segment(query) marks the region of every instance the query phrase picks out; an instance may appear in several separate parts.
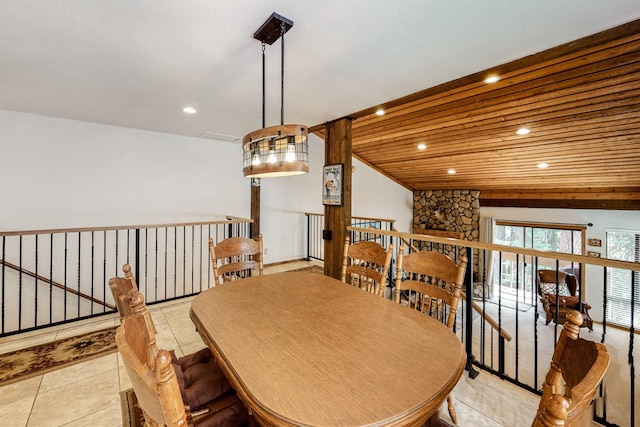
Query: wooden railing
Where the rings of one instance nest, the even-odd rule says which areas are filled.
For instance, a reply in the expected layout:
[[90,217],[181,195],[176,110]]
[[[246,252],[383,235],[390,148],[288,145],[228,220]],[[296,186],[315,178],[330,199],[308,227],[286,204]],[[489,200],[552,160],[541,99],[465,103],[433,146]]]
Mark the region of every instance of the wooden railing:
[[[473,310],[483,317],[484,321],[492,328],[499,333],[502,338],[507,341],[511,341],[512,337],[511,334],[504,329],[500,328],[498,322],[489,315],[485,313],[483,309],[474,301],[472,301],[472,306]],[[412,252],[418,252],[421,250],[415,246],[410,240],[405,237],[401,235],[399,236],[401,240],[406,246],[410,248]],[[462,292],[462,297],[467,301],[467,294],[466,290]],[[395,227],[391,231],[399,232]]]
[[[393,244],[395,259],[398,246],[405,245],[405,251],[420,249],[444,251],[456,255],[465,250],[469,258],[467,274],[465,280],[465,301],[458,313],[457,331],[466,349],[470,377],[478,374],[474,368],[487,371],[530,391],[539,394],[562,325],[545,324],[544,312],[540,313],[536,289],[525,289],[525,283],[516,283],[515,301],[507,298],[508,294],[497,285],[488,282],[487,260],[495,253],[498,260],[505,253],[522,263],[530,263],[536,271],[539,259],[547,260],[539,266],[555,263],[555,268],[560,269],[560,261],[573,263],[581,266],[583,281],[595,276],[602,279],[602,295],[594,300],[592,290],[589,302],[593,307],[602,306],[602,313],[606,312],[607,269],[612,268],[640,272],[640,263],[613,260],[462,240],[365,228],[346,227],[354,236],[376,234]],[[635,391],[636,387],[634,353],[635,327],[624,329],[609,326],[604,318],[596,319],[592,333],[583,328],[582,337],[607,344],[609,340],[614,344],[607,347],[612,356],[609,371],[613,380],[609,381],[607,376],[596,397],[594,408],[594,421],[607,426],[635,425]],[[474,258],[480,258],[484,261],[479,271],[473,272]],[[630,306],[631,318],[638,319],[637,303]],[[482,291],[479,296],[472,293],[475,285],[481,286]],[[485,293],[484,288],[497,287],[498,291],[492,294]],[[632,282],[632,287],[640,285]]]
[[[307,213],[304,214],[307,218],[307,260],[313,259],[314,260],[324,261],[324,243],[323,239],[324,215],[316,213]],[[388,231],[393,229],[395,220],[382,218],[368,217],[352,217],[351,222],[351,226],[369,228]],[[387,239],[383,236],[378,236],[378,238]],[[381,242],[386,246],[385,242]]]
[[115,303],[107,285],[109,278],[123,274],[121,268],[126,263],[131,265],[140,290],[149,304],[190,296],[212,285],[208,241],[211,237],[217,242],[229,236],[250,236],[252,220],[229,217],[219,221],[105,227],[0,232],[0,337],[111,313],[115,311]]

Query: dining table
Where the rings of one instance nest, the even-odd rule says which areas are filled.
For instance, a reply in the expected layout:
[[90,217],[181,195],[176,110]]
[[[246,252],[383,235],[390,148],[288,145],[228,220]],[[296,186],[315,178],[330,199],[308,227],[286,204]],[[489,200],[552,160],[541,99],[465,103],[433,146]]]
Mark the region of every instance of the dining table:
[[389,426],[422,425],[436,413],[460,378],[465,366],[466,356],[459,338],[446,326],[429,316],[322,274],[307,272],[283,272],[247,278],[212,287],[193,298],[190,314],[193,323],[248,410],[259,424],[267,426]]

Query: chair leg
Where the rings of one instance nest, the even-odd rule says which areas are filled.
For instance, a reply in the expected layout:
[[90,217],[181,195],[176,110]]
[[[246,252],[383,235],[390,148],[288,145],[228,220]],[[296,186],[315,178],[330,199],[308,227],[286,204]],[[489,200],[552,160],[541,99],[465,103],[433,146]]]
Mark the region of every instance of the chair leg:
[[448,411],[451,418],[454,424],[457,424],[457,415],[454,406],[453,398],[453,394],[451,393],[450,393],[447,398],[448,406]]

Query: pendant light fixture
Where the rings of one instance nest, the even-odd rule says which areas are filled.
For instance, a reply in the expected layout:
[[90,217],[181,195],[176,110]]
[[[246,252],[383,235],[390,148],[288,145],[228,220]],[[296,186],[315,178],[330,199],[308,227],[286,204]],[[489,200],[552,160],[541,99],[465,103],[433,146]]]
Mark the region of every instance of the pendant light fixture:
[[[262,42],[262,124],[263,128],[247,134],[243,139],[243,172],[245,177],[261,178],[300,175],[308,172],[308,144],[307,140],[308,132],[306,126],[297,124],[284,124],[284,35],[293,25],[292,21],[277,14],[273,13],[261,27],[254,33],[253,37]],[[265,127],[265,46],[273,44],[277,39],[281,39],[281,124],[276,126]]]

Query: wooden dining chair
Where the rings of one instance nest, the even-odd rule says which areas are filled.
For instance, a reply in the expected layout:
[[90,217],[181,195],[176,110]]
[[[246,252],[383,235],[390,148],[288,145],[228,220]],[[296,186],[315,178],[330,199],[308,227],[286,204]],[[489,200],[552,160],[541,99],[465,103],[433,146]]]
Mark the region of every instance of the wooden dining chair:
[[218,285],[242,278],[250,276],[252,270],[257,270],[259,275],[263,275],[263,247],[262,234],[259,234],[257,241],[249,238],[241,237],[231,237],[223,240],[216,245],[211,237],[209,240],[209,246],[214,276],[215,285]]
[[567,314],[565,323],[553,354],[551,363],[542,388],[542,394],[537,413],[531,427],[572,426],[592,425],[592,412],[586,410],[591,406],[595,393],[607,370],[610,362],[610,356],[605,345],[579,338],[580,328],[584,321],[583,316],[580,312],[574,310]]
[[384,296],[387,280],[388,271],[390,266],[393,246],[390,243],[386,251],[378,242],[366,241],[361,241],[350,245],[350,236],[345,237],[341,275],[342,281],[377,295]]
[[[145,317],[139,314],[133,314],[123,319],[116,333],[116,343],[137,399],[148,426],[185,426],[189,425],[200,426],[242,426],[247,424],[248,412],[232,388],[211,398],[208,384],[200,384],[197,390],[184,390],[184,382],[187,377],[200,377],[210,372],[202,365],[198,372],[183,372],[177,367],[173,356],[169,351],[158,349],[154,337],[149,335]],[[138,293],[132,298],[137,299],[142,295]]]
[[[212,400],[227,393],[233,388],[222,372],[209,349],[205,347],[196,352],[178,358],[173,350],[170,353],[179,383],[186,401],[197,402]],[[139,292],[129,264],[125,264],[122,269],[126,277],[114,277],[109,280],[109,286],[116,300],[116,304],[120,314],[121,320],[136,315],[143,318],[149,340],[155,344],[156,329],[149,311],[144,300],[144,296]],[[201,391],[205,389],[205,394]]]
[[[398,253],[395,288],[395,301],[412,309],[417,310],[439,320],[453,331],[457,310],[461,296],[467,261],[466,250],[461,251],[458,263],[445,254],[431,251],[420,251],[405,255],[402,245]],[[453,395],[449,394],[447,398],[449,414],[453,422],[457,424],[457,417],[453,401]]]
[[113,277],[109,280],[108,284],[116,304],[117,309],[121,318],[131,315],[130,304],[130,295],[131,291],[138,291],[138,288],[134,278],[129,264],[124,264],[122,268],[124,273],[124,277]]

